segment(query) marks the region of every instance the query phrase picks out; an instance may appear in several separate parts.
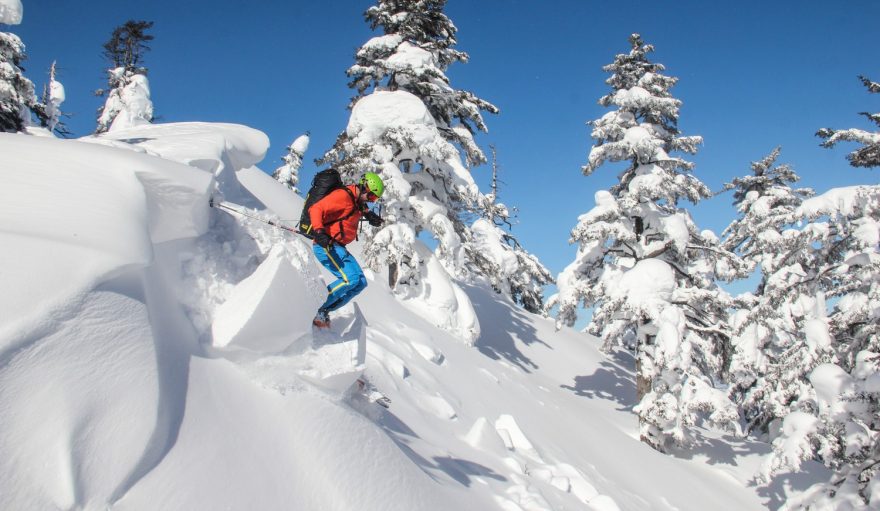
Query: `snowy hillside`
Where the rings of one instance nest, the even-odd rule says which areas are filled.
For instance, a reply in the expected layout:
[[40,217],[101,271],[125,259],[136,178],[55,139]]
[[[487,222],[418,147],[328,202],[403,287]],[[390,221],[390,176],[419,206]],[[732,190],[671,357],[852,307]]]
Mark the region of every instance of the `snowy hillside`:
[[[475,346],[446,331],[425,300],[398,301],[389,290],[387,275],[367,271],[369,286],[334,322],[333,332],[313,333],[310,323],[328,277],[314,260],[307,240],[229,211],[208,206],[212,197],[255,216],[288,221],[298,217],[303,200],[256,167],[269,147],[265,134],[237,125],[188,123],[144,126],[74,141],[0,133],[0,411],[0,509],[239,510],[741,510],[779,508],[788,494],[828,477],[820,467],[762,488],[751,482],[770,446],[707,432],[704,444],[682,456],[660,454],[639,441],[631,357],[598,353],[595,340],[569,329],[555,331],[553,321],[529,314],[481,286],[466,288],[482,329]],[[357,388],[360,376],[392,400],[386,411]]]

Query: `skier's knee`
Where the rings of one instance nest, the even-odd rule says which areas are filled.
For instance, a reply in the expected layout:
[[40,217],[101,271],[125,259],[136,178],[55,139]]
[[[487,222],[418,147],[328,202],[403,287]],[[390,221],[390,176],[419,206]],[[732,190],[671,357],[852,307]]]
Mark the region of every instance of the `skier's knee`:
[[353,290],[355,293],[359,293],[367,287],[367,279],[362,273],[354,284]]

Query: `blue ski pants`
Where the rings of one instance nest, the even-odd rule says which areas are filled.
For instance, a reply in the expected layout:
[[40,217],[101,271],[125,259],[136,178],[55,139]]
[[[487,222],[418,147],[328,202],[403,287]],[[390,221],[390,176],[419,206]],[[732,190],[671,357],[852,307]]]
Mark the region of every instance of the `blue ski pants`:
[[321,310],[333,311],[342,307],[363,290],[367,284],[366,278],[359,264],[344,246],[333,244],[326,249],[314,243],[313,250],[319,262],[333,274],[338,279],[327,286],[329,294],[325,303],[321,306]]

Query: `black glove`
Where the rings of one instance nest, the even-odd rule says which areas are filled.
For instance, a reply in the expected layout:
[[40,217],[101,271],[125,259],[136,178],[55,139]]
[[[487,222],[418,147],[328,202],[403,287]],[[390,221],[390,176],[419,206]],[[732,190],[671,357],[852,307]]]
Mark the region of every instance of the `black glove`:
[[326,249],[329,248],[333,241],[333,239],[323,229],[319,229],[314,232],[314,241],[320,246]]
[[371,210],[366,210],[364,216],[371,226],[377,227],[381,226],[384,222],[382,218]]

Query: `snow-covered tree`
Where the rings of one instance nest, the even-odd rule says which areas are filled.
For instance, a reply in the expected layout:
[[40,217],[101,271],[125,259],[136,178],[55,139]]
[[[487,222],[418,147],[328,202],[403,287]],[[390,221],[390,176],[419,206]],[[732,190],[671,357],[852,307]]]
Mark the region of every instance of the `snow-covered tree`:
[[150,96],[149,82],[147,78],[148,69],[141,65],[145,53],[150,49],[148,43],[155,38],[146,32],[153,26],[153,22],[129,20],[114,30],[110,39],[104,45],[103,56],[112,64],[108,72],[108,90],[95,91],[98,96],[107,96],[104,106],[99,109],[96,133],[100,134],[115,129],[122,129],[133,126],[153,122],[153,106]]
[[[765,464],[763,475],[766,479],[782,469],[797,469],[803,460],[818,459],[835,472],[830,481],[813,486],[797,501],[789,505],[789,509],[872,509],[880,505],[880,185],[835,188],[821,195],[804,201],[795,213],[795,218],[805,218],[807,222],[802,231],[812,259],[812,264],[802,266],[794,282],[779,285],[780,293],[801,293],[800,287],[817,287],[831,299],[827,320],[822,325],[814,325],[805,334],[806,340],[820,338],[832,355],[804,376],[810,385],[803,385],[802,406],[784,416],[781,434],[773,441],[774,451]],[[829,147],[840,140],[858,140],[866,147],[847,156],[853,166],[880,166],[875,159],[877,139],[859,130],[819,130]],[[877,85],[864,80],[871,90]]]
[[511,297],[514,301],[530,312],[539,314],[544,313],[543,289],[546,285],[554,282],[552,275],[535,256],[526,251],[512,233],[511,214],[506,205],[498,201],[498,168],[495,148],[492,146],[493,165],[492,191],[483,197],[478,207],[479,218],[470,226],[470,237],[465,246],[466,254],[476,273],[484,276],[496,291]]
[[685,444],[692,438],[690,429],[702,416],[720,426],[735,427],[738,419],[735,407],[715,385],[724,377],[730,362],[730,340],[725,318],[732,299],[714,283],[717,278],[729,279],[736,275],[737,257],[724,249],[712,231],[699,231],[686,210],[678,206],[682,198],[694,202],[710,196],[708,188],[690,172],[695,164],[669,154],[674,151],[695,153],[702,137],[681,136],[677,126],[681,102],[668,92],[678,79],[662,75],[663,66],[647,60],[654,48],[633,33],[630,53],[617,55],[613,63],[603,68],[612,75],[607,81],[613,91],[598,101],[600,105],[616,108],[592,123],[595,142],[583,171],[588,176],[608,161],[622,161],[628,164],[611,190],[596,192],[594,209],[581,216],[570,240],[579,246],[576,259],[557,278],[558,292],[547,305],[558,306],[557,325],[574,325],[580,305],[595,308],[587,330],[603,339],[605,350],[620,345],[636,349],[638,405],[642,440],[661,450],[670,442]]
[[[734,204],[741,215],[723,231],[723,247],[738,254],[744,263],[741,279],[750,276],[757,268],[760,272],[760,282],[754,294],[747,293],[737,298],[736,303],[738,310],[732,317],[734,351],[731,372],[731,382],[750,430],[766,431],[771,422],[781,417],[797,403],[807,373],[827,356],[827,348],[814,345],[812,349],[801,341],[805,321],[825,317],[824,313],[815,313],[818,288],[813,288],[804,296],[787,292],[777,293],[778,284],[790,283],[798,273],[796,265],[809,264],[809,243],[794,226],[796,211],[804,199],[812,195],[812,190],[791,188],[800,178],[788,164],[774,165],[780,153],[780,148],[775,148],[768,156],[751,165],[752,175],[734,179],[724,190],[734,189]],[[824,310],[824,299],[819,299],[818,309]]]
[[358,94],[351,104],[352,116],[347,129],[319,163],[329,162],[351,180],[369,169],[379,173],[386,182],[383,216],[387,219],[385,228],[373,235],[368,232],[365,252],[371,264],[389,263],[392,285],[418,285],[419,268],[422,262],[413,243],[425,231],[437,241],[436,255],[450,274],[460,277],[467,275],[463,242],[470,237],[465,219],[480,201],[480,193],[455,144],[464,149],[470,163],[485,162],[485,157],[473,140],[472,131],[486,129],[479,111],[498,112],[495,107],[469,93],[452,89],[445,72],[450,63],[467,60],[467,55],[454,49],[456,28],[443,12],[445,0],[380,0],[364,16],[374,29],[381,27],[384,34],[368,41],[356,54],[356,63],[347,71]]
[[[25,76],[21,64],[26,58],[25,46],[19,37],[12,33],[0,32],[0,131],[9,132],[23,131],[29,124],[32,112],[39,114],[39,107],[34,90],[34,84]],[[19,12],[17,19],[11,11],[3,14],[11,25],[16,18],[20,23],[21,16]]]
[[454,89],[445,73],[447,68],[454,62],[468,62],[467,53],[455,49],[457,29],[443,11],[446,0],[380,0],[366,11],[365,16],[372,29],[382,28],[384,35],[370,40],[356,53],[356,64],[347,71],[352,80],[349,85],[358,90],[358,97],[362,97],[369,89],[405,90],[420,98],[424,102],[444,137],[464,148],[469,164],[478,165],[486,162],[486,156],[473,140],[475,130],[487,131],[481,112],[499,113],[497,107],[470,92]]
[[[856,186],[834,189],[804,202],[797,212],[810,222],[803,229],[804,240],[811,250],[812,264],[799,267],[792,282],[779,281],[778,293],[805,294],[802,288],[818,288],[833,301],[826,321],[806,325],[802,342],[792,348],[793,354],[789,362],[802,371],[798,385],[798,405],[784,415],[781,434],[774,442],[774,452],[765,466],[765,478],[782,469],[797,470],[802,460],[815,458],[836,471],[832,481],[813,487],[798,509],[808,509],[821,503],[831,509],[860,509],[867,504],[877,504],[880,488],[878,446],[880,438],[880,374],[877,370],[880,353],[880,248],[880,186]],[[806,367],[798,361],[818,344],[825,352],[825,357],[812,367]]]
[[[860,143],[863,147],[847,155],[851,165],[858,167],[875,167],[880,166],[880,132],[869,132],[859,129],[834,130],[829,128],[823,128],[818,131],[816,135],[826,140],[821,144],[825,147],[832,147],[840,141],[851,141]],[[880,83],[874,82],[863,76],[859,77],[870,93],[880,93]],[[874,113],[862,112],[861,114],[880,127],[880,113]]]
[[67,135],[69,132],[61,121],[61,118],[64,114],[61,109],[61,105],[66,98],[65,90],[63,84],[57,80],[56,69],[56,62],[53,62],[50,68],[49,75],[49,82],[44,86],[41,103],[43,110],[43,115],[41,119],[41,125],[46,128],[51,132],[56,132],[62,135]]
[[308,131],[306,133],[296,138],[293,142],[287,149],[287,153],[282,159],[284,164],[276,169],[273,174],[273,177],[295,193],[299,193],[297,186],[299,179],[299,169],[301,168],[304,155],[308,147],[310,139]]

